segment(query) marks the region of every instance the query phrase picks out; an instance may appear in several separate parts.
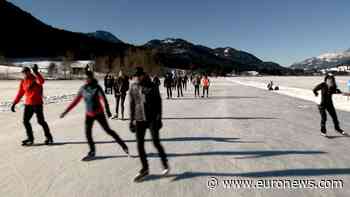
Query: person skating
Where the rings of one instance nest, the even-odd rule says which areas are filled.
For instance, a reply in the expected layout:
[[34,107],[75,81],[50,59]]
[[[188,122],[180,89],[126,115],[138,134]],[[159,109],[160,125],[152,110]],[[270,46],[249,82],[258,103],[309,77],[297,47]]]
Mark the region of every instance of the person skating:
[[164,80],[164,87],[166,88],[167,94],[167,99],[171,99],[172,97],[172,87],[173,83],[172,78],[170,74],[167,74]]
[[186,92],[187,90],[188,77],[186,74],[183,78],[183,88]]
[[124,105],[127,92],[129,89],[129,79],[128,77],[124,75],[122,71],[120,71],[119,74],[118,78],[114,81],[114,85],[113,85],[115,97],[116,99],[116,113],[113,119],[118,119],[119,111],[119,104],[120,102],[121,112],[122,118],[120,119],[124,120]]
[[[86,84],[81,87],[76,97],[66,110],[61,114],[60,118],[64,118],[68,113],[70,111],[83,99],[84,99],[86,106],[86,110],[85,129],[86,135],[90,150],[87,155],[83,160],[88,160],[93,158],[96,154],[95,144],[93,140],[92,131],[94,121],[98,121],[102,127],[109,135],[113,137],[127,155],[129,155],[129,151],[127,146],[118,135],[116,132],[111,129],[106,118],[105,113],[106,112],[108,117],[111,117],[112,115],[110,111],[108,102],[102,88],[94,77],[94,73],[90,71],[86,71],[87,81],[86,79]],[[105,108],[105,112],[103,108],[102,101]]]
[[332,99],[332,95],[335,94],[340,94],[341,92],[337,87],[334,75],[328,74],[325,77],[324,82],[323,82],[316,86],[313,90],[315,96],[318,96],[318,91],[321,91],[321,102],[319,106],[319,110],[321,117],[321,134],[325,137],[327,132],[326,129],[326,124],[327,116],[326,112],[327,110],[329,114],[332,118],[334,123],[334,127],[336,131],[344,135],[346,134],[340,127],[335,108]]
[[195,76],[197,77],[194,77],[192,82],[194,86],[195,90],[195,97],[199,96],[197,97],[201,96],[199,95],[199,91],[201,80],[199,76]]
[[149,174],[149,168],[146,154],[144,145],[145,139],[146,130],[150,129],[154,146],[155,146],[159,153],[164,168],[163,173],[165,176],[169,171],[169,167],[166,154],[160,142],[159,131],[162,127],[162,102],[160,94],[158,88],[153,84],[148,76],[144,72],[142,68],[138,68],[135,75],[136,81],[131,86],[129,93],[130,103],[130,130],[136,133],[137,147],[142,165],[141,169],[134,179],[135,182],[139,182],[143,180],[143,178]]
[[183,90],[182,85],[183,87],[183,82],[182,77],[178,76],[176,80],[177,80],[176,83],[177,93],[177,97],[183,97]]
[[43,85],[45,81],[43,77],[40,73],[36,64],[32,67],[33,73],[31,71],[28,67],[24,67],[22,72],[25,78],[21,80],[19,89],[16,98],[15,98],[11,107],[11,111],[15,113],[15,107],[20,101],[23,96],[25,96],[24,108],[24,112],[23,123],[25,127],[27,135],[27,140],[22,141],[22,145],[32,145],[34,142],[34,138],[32,128],[30,121],[34,114],[36,114],[38,123],[41,125],[44,131],[46,139],[44,143],[47,145],[53,144],[53,138],[50,132],[49,126],[45,120],[43,109]]
[[203,98],[205,97],[205,92],[207,96],[206,96],[208,98],[209,91],[210,81],[207,75],[205,75],[202,80],[201,82],[202,84],[203,89],[203,93],[202,98]]

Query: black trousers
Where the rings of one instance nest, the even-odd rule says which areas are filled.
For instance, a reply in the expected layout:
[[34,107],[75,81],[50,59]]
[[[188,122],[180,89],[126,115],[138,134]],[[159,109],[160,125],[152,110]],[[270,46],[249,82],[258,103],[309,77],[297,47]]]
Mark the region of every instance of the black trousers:
[[92,134],[92,130],[93,126],[95,120],[97,120],[102,127],[106,132],[108,134],[113,137],[116,142],[121,146],[123,150],[127,150],[127,146],[117,134],[116,132],[111,129],[104,114],[99,114],[93,117],[87,116],[86,115],[85,126],[85,130],[87,139],[90,149],[90,151],[95,152],[95,144],[93,140]]
[[319,105],[319,110],[321,117],[321,130],[324,130],[325,132],[326,128],[327,115],[326,111],[328,111],[329,115],[332,117],[334,125],[334,126],[337,130],[339,127],[339,122],[337,116],[336,111],[333,104],[327,104],[325,105]]
[[[137,146],[139,154],[140,159],[142,164],[142,170],[148,170],[149,166],[148,165],[147,156],[146,154],[144,145],[145,141],[145,137],[146,131],[149,126],[146,122],[142,122],[138,121],[137,123],[136,121],[136,132]],[[160,157],[164,168],[168,168],[168,163],[166,154],[160,142],[159,131],[159,130],[150,129],[153,143],[155,147],[158,151]]]
[[209,91],[209,87],[203,87],[203,96],[204,98],[206,92],[207,96],[208,98]]
[[168,98],[172,98],[172,87],[168,87],[166,88],[167,90],[167,96]]
[[122,93],[118,95],[115,95],[116,101],[116,113],[118,117],[119,108],[119,104],[120,102],[121,109],[122,117],[124,117],[124,106],[126,95],[126,93]]
[[195,96],[199,96],[199,85],[195,85]]
[[183,95],[182,84],[181,84],[177,86],[177,94],[178,92],[177,97],[181,97],[179,96],[183,97]]
[[29,140],[33,141],[34,139],[32,127],[30,121],[34,114],[36,114],[37,119],[38,123],[42,126],[45,134],[45,137],[48,139],[52,139],[52,135],[51,135],[49,127],[46,121],[45,120],[43,109],[43,105],[25,105],[24,112],[23,123],[25,127],[28,139]]
[[186,92],[187,90],[187,82],[183,82],[183,88]]

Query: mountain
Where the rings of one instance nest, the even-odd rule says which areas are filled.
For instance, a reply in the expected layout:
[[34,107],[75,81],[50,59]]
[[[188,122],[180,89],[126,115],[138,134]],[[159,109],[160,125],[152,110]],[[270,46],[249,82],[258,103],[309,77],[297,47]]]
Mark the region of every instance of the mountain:
[[230,70],[243,71],[254,70],[270,72],[271,71],[283,71],[289,70],[275,63],[269,62],[264,62],[258,58],[251,54],[246,52],[237,50],[229,47],[213,49],[202,45],[196,45],[183,39],[175,38],[167,38],[163,40],[151,40],[142,46],[157,51],[157,54],[163,64],[181,68],[188,68],[188,66],[192,68],[203,67],[227,71]]
[[84,59],[99,58],[97,68],[101,70],[112,70],[116,65],[121,64],[131,67],[136,65],[151,66],[155,64],[172,68],[197,69],[204,71],[214,71],[224,73],[234,71],[239,71],[255,70],[271,74],[285,72],[287,68],[282,67],[275,63],[268,62],[264,62],[252,54],[229,47],[213,49],[202,45],[197,45],[185,40],[181,39],[170,38],[162,40],[151,40],[144,45],[136,47],[121,41],[111,33],[103,31],[98,31],[88,34],[63,30],[48,25],[42,22],[13,4],[4,0],[0,0],[0,22],[1,26],[0,37],[0,57],[9,61],[16,59],[62,59],[62,57],[67,57],[75,59]]
[[350,62],[350,49],[347,50],[343,52],[329,53],[321,54],[320,56],[316,57],[309,58],[303,61],[291,65],[291,68],[296,69],[303,69],[307,70],[316,69],[321,69],[334,67],[340,64],[349,64]]
[[234,60],[234,59],[244,64],[259,64],[263,62],[263,61],[251,54],[243,51],[240,51],[230,47],[226,47],[224,48],[218,48],[214,49],[216,55],[223,58]]
[[110,32],[102,31],[97,31],[92,33],[88,33],[86,34],[90,37],[92,37],[102,40],[113,43],[123,43],[123,42],[111,33]]
[[92,37],[82,33],[77,33],[63,30],[52,27],[42,22],[26,12],[9,2],[2,0],[0,2],[0,22],[1,26],[0,37],[0,54],[10,59],[15,58],[56,57],[63,56],[68,52],[73,53],[75,58],[80,59],[87,59],[96,56],[117,53],[126,49],[127,45],[120,43],[113,43]]

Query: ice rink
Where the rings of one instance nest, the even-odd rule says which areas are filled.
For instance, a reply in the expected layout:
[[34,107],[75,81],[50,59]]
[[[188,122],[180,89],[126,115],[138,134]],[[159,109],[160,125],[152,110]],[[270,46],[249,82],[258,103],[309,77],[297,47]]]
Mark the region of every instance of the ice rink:
[[[141,166],[137,155],[135,137],[128,129],[128,121],[110,120],[111,126],[127,143],[134,157],[130,158],[126,157],[120,147],[96,124],[94,132],[97,151],[97,159],[87,162],[80,161],[88,152],[84,131],[84,104],[82,103],[64,119],[58,118],[68,103],[59,96],[75,94],[83,81],[48,81],[45,86],[45,95],[51,97],[58,96],[57,101],[45,105],[45,113],[56,142],[53,146],[39,145],[44,141],[42,129],[38,126],[34,117],[32,121],[37,144],[32,147],[22,147],[19,142],[26,137],[22,123],[22,110],[12,113],[5,110],[0,113],[0,181],[0,196],[13,197],[31,196],[40,197],[77,197],[152,196],[252,196],[261,197],[280,196],[348,197],[350,193],[350,155],[347,154],[350,148],[349,138],[338,134],[334,131],[332,122],[329,118],[327,124],[329,138],[321,137],[320,132],[320,117],[316,103],[250,86],[245,85],[246,80],[265,83],[270,78],[213,78],[209,98],[205,99],[193,98],[193,87],[185,92],[185,97],[169,100],[163,99],[163,119],[164,126],[161,132],[162,142],[169,157],[171,172],[166,178],[159,176],[162,170],[160,160],[151,142],[147,143],[146,149],[148,153],[151,174],[143,183],[132,183],[133,178]],[[303,180],[318,183],[312,188],[281,188],[275,187],[257,188],[253,185],[249,188],[224,186],[227,180],[257,182],[262,180],[269,181],[298,181]],[[273,78],[278,85],[311,91],[312,87],[323,80],[321,77],[301,77],[299,78]],[[1,103],[9,102],[15,97],[19,81],[0,81]],[[338,110],[338,117],[344,130],[350,132],[350,112]],[[341,180],[344,188],[321,188],[324,180]],[[347,78],[342,77],[338,78],[339,88],[346,89]],[[110,104],[113,112],[114,102],[113,96],[109,96]],[[161,86],[163,98],[165,98],[164,90]]]

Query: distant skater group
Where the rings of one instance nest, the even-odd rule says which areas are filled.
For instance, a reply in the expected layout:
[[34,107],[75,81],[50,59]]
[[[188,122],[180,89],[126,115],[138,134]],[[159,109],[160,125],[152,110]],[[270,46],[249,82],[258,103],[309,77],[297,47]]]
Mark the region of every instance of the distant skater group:
[[[177,89],[177,98],[183,97],[184,96],[183,91],[187,91],[187,85],[190,81],[191,82],[194,88],[194,94],[195,98],[200,97],[204,98],[205,97],[209,98],[209,93],[210,81],[208,75],[202,75],[204,76],[197,75],[193,77],[192,74],[190,80],[189,79],[187,75],[182,76],[180,75],[173,75],[172,73],[168,73],[165,77],[164,82],[164,86],[166,89],[167,99],[172,99],[173,97],[173,91]],[[202,96],[200,96],[200,88],[201,86],[203,90],[202,92]]]

